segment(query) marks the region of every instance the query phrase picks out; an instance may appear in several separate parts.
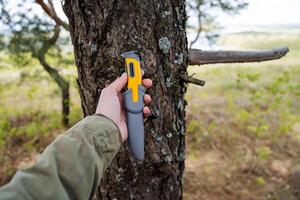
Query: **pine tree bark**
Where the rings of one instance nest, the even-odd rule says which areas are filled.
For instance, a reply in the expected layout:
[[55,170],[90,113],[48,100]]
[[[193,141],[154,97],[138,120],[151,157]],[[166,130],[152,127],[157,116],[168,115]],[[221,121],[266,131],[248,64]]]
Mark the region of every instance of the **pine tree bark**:
[[118,76],[120,71],[125,67],[120,53],[132,50],[140,50],[145,76],[153,80],[154,85],[148,92],[152,96],[151,111],[157,114],[158,118],[149,121],[145,126],[145,162],[137,162],[131,155],[127,144],[124,145],[103,178],[96,199],[182,199],[182,174],[184,169],[185,147],[185,104],[184,95],[186,91],[185,83],[179,78],[180,74],[186,74],[188,52],[185,28],[186,17],[184,0],[142,0],[138,1],[122,0],[65,0],[62,5],[69,20],[71,37],[74,46],[75,58],[78,71],[78,82],[83,110],[85,115],[94,114],[101,90]]

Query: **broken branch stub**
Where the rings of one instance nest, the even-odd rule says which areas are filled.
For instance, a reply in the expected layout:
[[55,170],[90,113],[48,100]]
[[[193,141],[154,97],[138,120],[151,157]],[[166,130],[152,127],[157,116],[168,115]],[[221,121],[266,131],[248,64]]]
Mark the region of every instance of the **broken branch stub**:
[[191,76],[180,74],[179,73],[179,77],[184,81],[187,83],[190,83],[204,87],[203,86],[205,85],[205,81],[203,80],[199,80],[201,79],[194,78]]
[[190,49],[189,52],[189,65],[200,65],[207,64],[228,63],[236,63],[255,62],[259,62],[271,60],[279,59],[286,55],[289,51],[289,47],[282,47],[284,48],[279,48],[270,50],[262,51],[225,51],[227,50],[210,51],[195,49]]

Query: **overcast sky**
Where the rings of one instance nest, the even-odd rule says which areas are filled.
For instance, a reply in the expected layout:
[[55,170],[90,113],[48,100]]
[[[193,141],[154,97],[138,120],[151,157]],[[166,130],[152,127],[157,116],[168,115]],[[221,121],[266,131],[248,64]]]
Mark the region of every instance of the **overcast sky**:
[[[223,14],[220,15],[218,20],[223,26],[238,25],[251,25],[274,24],[281,24],[296,23],[300,23],[300,0],[248,0],[249,6],[245,9],[241,11],[239,15],[230,16]],[[60,7],[60,0],[55,0],[56,4],[56,8],[59,12],[61,16],[63,12]]]
[[[283,24],[287,24],[296,23],[300,24],[300,0],[248,0],[249,5],[246,9],[242,10],[239,14],[231,16],[226,14],[216,13],[214,14],[218,16],[218,21],[220,25],[224,27],[229,28],[233,26],[254,25],[262,25]],[[54,0],[54,4],[59,15],[65,20],[67,20],[61,8],[60,0]],[[39,5],[34,4],[34,10],[39,13],[44,14],[42,10]],[[10,6],[16,6],[17,0],[16,2],[12,1]],[[193,16],[189,19],[193,21]]]
[[296,23],[300,23],[300,0],[248,0],[249,4],[248,8],[241,11],[239,15],[230,16],[224,15],[219,16],[219,21],[223,26],[238,25],[251,25],[274,24],[281,24]]
[[[219,15],[219,21],[223,26],[238,25],[251,25],[274,24],[281,24],[296,23],[300,23],[300,0],[248,0],[249,6],[245,9],[240,12],[240,14],[232,16],[224,15]],[[59,6],[59,0],[56,0]]]

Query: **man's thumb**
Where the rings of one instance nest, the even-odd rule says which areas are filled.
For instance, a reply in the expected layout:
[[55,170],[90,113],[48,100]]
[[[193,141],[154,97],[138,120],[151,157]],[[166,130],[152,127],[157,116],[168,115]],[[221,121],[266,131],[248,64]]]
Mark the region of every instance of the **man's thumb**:
[[117,78],[113,83],[112,82],[110,86],[117,90],[119,92],[124,88],[127,82],[127,73],[124,72],[121,76],[122,77]]

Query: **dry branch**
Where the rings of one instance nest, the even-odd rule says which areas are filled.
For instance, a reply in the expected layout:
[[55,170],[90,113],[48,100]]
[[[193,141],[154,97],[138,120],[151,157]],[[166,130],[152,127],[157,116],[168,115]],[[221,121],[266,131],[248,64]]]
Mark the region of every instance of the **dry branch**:
[[191,76],[180,74],[179,77],[183,80],[188,83],[191,83],[196,85],[203,86],[205,85],[205,81],[194,78]]
[[189,65],[201,65],[206,64],[227,63],[235,63],[254,62],[258,62],[272,60],[279,59],[287,54],[289,50],[286,46],[282,48],[274,49],[273,50],[261,51],[221,51],[223,50],[217,51],[206,51],[195,49],[190,49],[189,52]]
[[51,0],[49,1],[49,5],[48,5],[43,1],[45,0],[36,0],[35,2],[40,5],[42,9],[46,12],[48,16],[52,18],[56,23],[57,24],[64,27],[67,30],[69,30],[69,26],[68,23],[64,22],[61,18],[59,18],[54,8],[53,3]]

